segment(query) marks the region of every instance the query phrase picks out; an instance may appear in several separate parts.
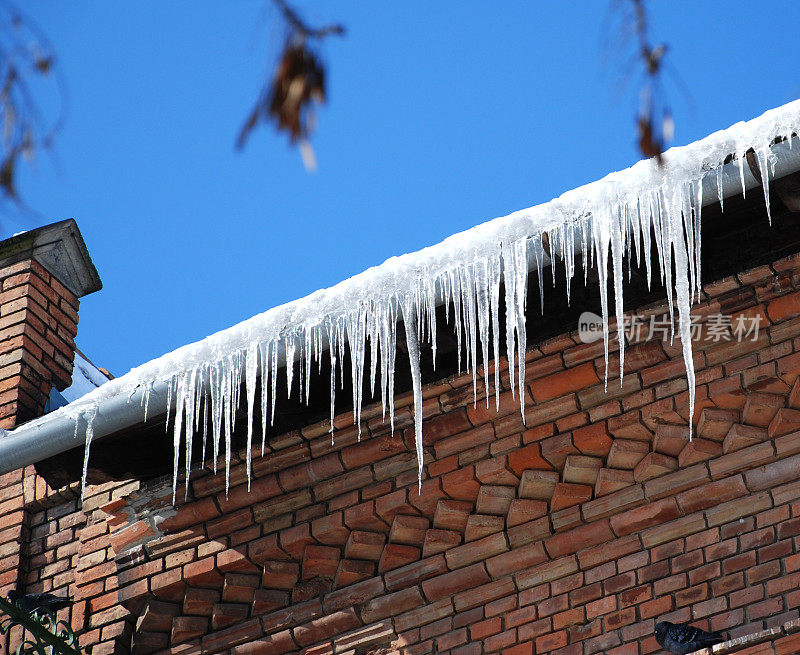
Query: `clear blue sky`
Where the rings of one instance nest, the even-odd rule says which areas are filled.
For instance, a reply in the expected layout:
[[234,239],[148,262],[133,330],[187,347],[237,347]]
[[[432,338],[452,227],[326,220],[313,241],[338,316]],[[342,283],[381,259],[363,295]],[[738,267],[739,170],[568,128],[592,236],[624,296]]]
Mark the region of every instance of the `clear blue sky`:
[[[311,23],[340,21],[349,28],[346,38],[326,41],[330,102],[321,112],[314,144],[320,171],[309,176],[284,137],[267,128],[254,132],[244,153],[234,152],[234,140],[281,42],[283,33],[274,10],[266,1],[123,1],[65,2],[49,0],[24,5],[54,44],[69,88],[69,114],[56,145],[57,163],[45,156],[19,180],[22,196],[50,222],[75,217],[106,287],[82,302],[78,344],[96,363],[118,373],[267,309],[335,283],[393,255],[416,250],[483,221],[548,199],[637,161],[633,130],[638,76],[623,84],[627,62],[603,46],[602,28],[610,7],[606,0],[565,3],[537,1],[388,2],[295,0]],[[800,3],[787,1],[653,0],[653,38],[671,44],[669,60],[691,92],[692,107],[668,78],[678,145],[800,97],[800,59],[795,31],[800,21]],[[0,225],[5,236],[38,225],[31,219],[7,216]]]

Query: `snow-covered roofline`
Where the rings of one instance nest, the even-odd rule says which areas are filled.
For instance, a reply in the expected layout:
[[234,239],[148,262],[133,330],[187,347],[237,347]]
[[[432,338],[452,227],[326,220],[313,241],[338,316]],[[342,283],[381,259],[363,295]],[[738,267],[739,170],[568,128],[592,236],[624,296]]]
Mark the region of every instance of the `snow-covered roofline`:
[[[650,258],[652,233],[655,239],[661,282],[674,291],[693,411],[694,373],[689,335],[691,301],[700,295],[700,223],[703,200],[728,194],[724,163],[734,154],[742,191],[753,179],[744,165],[745,153],[752,148],[758,161],[769,211],[769,181],[780,162],[773,144],[785,141],[792,147],[792,135],[800,132],[800,101],[796,101],[682,147],[665,152],[663,168],[650,159],[568,192],[553,200],[479,225],[420,251],[392,258],[334,286],[280,306],[140,366],[57,411],[20,427],[0,440],[0,451],[15,444],[29,455],[35,450],[39,459],[78,445],[80,427],[86,443],[86,462],[91,440],[146,420],[148,406],[153,402],[173,413],[174,482],[177,486],[179,453],[185,446],[188,463],[195,431],[202,425],[203,440],[210,439],[215,461],[224,438],[228,472],[236,411],[243,381],[249,420],[247,456],[252,450],[257,384],[261,385],[262,446],[267,420],[274,418],[277,372],[283,362],[299,360],[299,379],[295,385],[292,366],[287,369],[288,389],[307,399],[312,365],[329,356],[331,363],[331,420],[333,416],[336,371],[346,344],[350,344],[355,422],[359,424],[367,347],[371,356],[370,379],[373,392],[378,384],[385,412],[393,419],[394,371],[397,322],[403,320],[411,365],[418,463],[422,473],[420,344],[430,342],[435,352],[435,306],[444,303],[454,314],[459,353],[466,346],[466,365],[476,376],[479,341],[484,365],[499,353],[500,308],[504,306],[506,350],[513,393],[524,382],[525,316],[527,286],[531,260],[540,273],[547,257],[541,240],[546,232],[552,251],[564,258],[568,278],[575,273],[576,251],[588,252],[583,267],[598,263],[606,355],[608,346],[607,270],[612,267],[616,317],[622,314],[623,256],[644,260],[649,284],[654,271]],[[39,438],[48,433],[49,451],[31,448],[25,441]],[[16,458],[0,457],[9,471],[26,463]],[[624,365],[624,339],[620,337],[620,375]],[[499,388],[499,370],[494,368],[495,397]],[[795,152],[790,170],[800,169]],[[55,433],[60,450],[53,453]],[[673,313],[672,293],[668,294],[669,308]]]

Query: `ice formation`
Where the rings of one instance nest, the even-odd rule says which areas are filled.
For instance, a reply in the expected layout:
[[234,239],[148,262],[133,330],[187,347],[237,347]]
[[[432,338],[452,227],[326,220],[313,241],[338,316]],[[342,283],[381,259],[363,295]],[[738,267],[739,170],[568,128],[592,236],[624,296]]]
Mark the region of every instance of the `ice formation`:
[[[245,402],[249,421],[247,440],[248,470],[255,430],[257,386],[261,385],[261,435],[274,417],[277,393],[299,393],[302,400],[308,397],[312,367],[328,357],[331,365],[331,423],[337,384],[341,381],[345,343],[351,352],[354,422],[360,426],[363,381],[368,373],[373,395],[379,387],[384,412],[394,424],[394,374],[398,323],[403,320],[412,375],[417,458],[422,483],[422,404],[420,346],[427,342],[435,348],[435,307],[445,304],[467,366],[475,378],[480,364],[499,404],[499,371],[489,380],[489,359],[506,354],[513,394],[518,394],[524,418],[525,334],[528,275],[534,269],[542,282],[543,267],[550,261],[542,240],[548,238],[550,254],[562,258],[567,279],[575,274],[577,252],[584,252],[583,266],[597,265],[599,272],[606,357],[609,343],[608,275],[610,270],[614,293],[614,317],[622,317],[623,257],[631,257],[646,267],[648,284],[657,273],[668,291],[670,318],[676,309],[690,395],[690,413],[694,406],[694,375],[690,335],[690,305],[701,294],[700,225],[702,200],[715,192],[723,202],[722,168],[733,155],[745,191],[744,154],[752,148],[759,164],[768,208],[768,185],[775,161],[771,146],[800,132],[800,100],[688,145],[667,151],[663,168],[649,160],[569,192],[549,202],[496,219],[450,237],[438,245],[389,260],[335,286],[281,306],[138,367],[58,411],[64,412],[85,430],[87,455],[92,435],[92,420],[104,399],[143,390],[145,417],[154,383],[168,385],[167,413],[172,415],[174,454],[173,489],[177,488],[179,455],[184,447],[188,463],[196,430],[217,458],[223,448],[228,476],[236,407]],[[277,389],[277,371],[285,362],[299,361],[297,380],[293,379],[293,366],[287,367],[287,389]],[[506,353],[499,353],[500,308],[505,310]],[[617,320],[621,376],[624,365],[623,321]],[[658,274],[650,258],[652,238],[658,255]],[[371,367],[365,372],[367,348]]]

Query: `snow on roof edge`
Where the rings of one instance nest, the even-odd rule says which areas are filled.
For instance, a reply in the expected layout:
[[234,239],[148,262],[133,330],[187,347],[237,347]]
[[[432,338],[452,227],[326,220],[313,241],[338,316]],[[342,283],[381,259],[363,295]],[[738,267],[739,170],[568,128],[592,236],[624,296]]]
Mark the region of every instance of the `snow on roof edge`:
[[[677,292],[681,334],[688,329],[688,308],[699,289],[699,228],[703,189],[709,182],[719,185],[719,172],[729,154],[737,156],[744,186],[744,152],[753,148],[762,171],[771,170],[771,143],[800,132],[800,99],[684,146],[672,148],[663,156],[667,166],[659,168],[653,160],[642,160],[629,168],[567,192],[548,202],[483,223],[417,252],[394,257],[332,287],[279,306],[139,366],[40,420],[52,420],[59,414],[75,419],[93,411],[102,400],[161,382],[168,383],[176,409],[175,434],[176,451],[184,440],[190,447],[201,401],[209,406],[216,455],[223,429],[232,429],[233,411],[239,403],[239,383],[245,380],[250,422],[248,440],[252,438],[256,379],[259,373],[267,393],[262,394],[262,414],[266,420],[267,396],[271,396],[274,410],[275,378],[279,358],[294,359],[300,353],[300,393],[308,382],[311,360],[318,361],[327,342],[332,357],[339,358],[346,339],[353,350],[354,405],[356,420],[361,407],[360,386],[366,348],[379,355],[380,393],[392,416],[395,323],[404,316],[412,365],[415,402],[421,398],[418,347],[435,329],[432,312],[435,299],[443,297],[456,316],[459,341],[463,334],[469,368],[477,369],[477,341],[481,341],[484,363],[492,340],[496,357],[500,282],[505,284],[507,352],[513,385],[515,358],[521,384],[524,373],[524,314],[528,256],[532,249],[538,258],[543,231],[564,257],[568,274],[573,274],[575,245],[587,246],[600,264],[611,264],[615,286],[622,287],[622,256],[634,254],[645,257],[649,273],[649,231],[655,231],[662,281]],[[691,389],[694,379],[690,343],[684,354]],[[608,341],[608,308],[601,276],[601,291],[605,323],[604,340]],[[421,449],[421,409],[415,408],[418,453]],[[622,313],[621,293],[616,295],[616,314]],[[671,280],[672,256],[675,260],[676,280]],[[763,175],[766,195],[770,175]]]

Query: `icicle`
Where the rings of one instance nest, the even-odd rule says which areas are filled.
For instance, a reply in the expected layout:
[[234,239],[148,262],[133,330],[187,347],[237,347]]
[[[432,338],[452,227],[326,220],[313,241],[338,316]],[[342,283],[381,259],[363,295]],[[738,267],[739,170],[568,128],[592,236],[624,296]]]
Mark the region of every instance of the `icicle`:
[[769,190],[769,176],[768,163],[769,157],[768,146],[759,147],[755,152],[760,171],[761,181],[765,199],[767,216],[771,227],[771,216]]
[[96,405],[89,405],[80,417],[75,416],[75,437],[77,440],[78,425],[81,416],[86,423],[85,440],[85,449],[81,483],[81,504],[84,500],[88,471],[88,466],[91,443],[94,435],[93,424],[98,409]]
[[173,467],[172,502],[175,503],[177,491],[179,464],[183,417],[186,394],[185,392],[186,382],[186,372],[179,378],[176,396],[176,402],[175,417],[173,431],[173,450],[174,460]]
[[196,414],[195,410],[196,392],[196,379],[197,369],[192,369],[188,375],[188,384],[185,393],[185,399],[184,403],[185,411],[185,489],[184,500],[188,500],[188,494],[192,459],[193,439],[196,422],[195,418]]
[[193,438],[203,420],[203,457],[210,438],[216,472],[224,435],[226,492],[229,488],[233,437],[241,395],[245,395],[247,418],[247,473],[249,486],[257,386],[261,391],[262,455],[266,452],[267,415],[275,425],[279,365],[285,366],[287,396],[291,396],[296,360],[300,401],[309,402],[313,359],[321,374],[324,357],[330,360],[330,431],[333,440],[337,382],[343,388],[348,348],[352,383],[353,419],[360,431],[367,355],[370,361],[369,388],[375,397],[379,385],[384,420],[388,412],[392,434],[395,426],[394,403],[398,321],[404,322],[411,369],[420,486],[423,467],[420,351],[423,343],[431,345],[436,367],[436,310],[443,302],[445,319],[456,334],[458,372],[468,369],[473,378],[473,402],[477,404],[477,376],[482,365],[487,407],[491,390],[489,367],[493,357],[495,406],[499,408],[501,384],[497,359],[500,355],[500,286],[504,287],[506,355],[512,396],[519,395],[520,411],[525,421],[525,368],[527,293],[530,265],[536,266],[540,311],[544,314],[544,267],[549,263],[555,285],[557,255],[562,259],[568,304],[576,265],[576,249],[582,252],[585,282],[591,265],[598,267],[607,385],[609,341],[609,270],[613,276],[614,309],[619,343],[620,381],[624,372],[625,341],[623,305],[624,257],[629,267],[644,265],[650,288],[655,258],[666,291],[670,321],[680,336],[689,386],[689,412],[693,414],[695,377],[691,349],[691,302],[702,297],[701,226],[704,177],[714,175],[721,209],[725,196],[723,168],[732,155],[745,194],[745,156],[752,149],[758,162],[767,212],[770,221],[769,179],[778,158],[771,145],[800,132],[800,100],[749,123],[739,124],[696,143],[666,152],[664,170],[649,160],[563,195],[550,203],[486,223],[415,254],[398,257],[334,287],[274,309],[230,329],[179,350],[108,383],[70,406],[69,416],[87,422],[83,485],[98,402],[125,393],[130,401],[139,390],[146,421],[151,395],[166,389],[166,431],[173,430],[173,496],[177,490],[179,456],[185,452],[187,493],[192,462]]
[[[248,490],[250,490],[251,482],[252,454],[252,445],[254,429],[255,415],[255,397],[257,382],[258,360],[259,347],[257,343],[251,343],[247,349],[246,358],[246,373],[245,378],[247,402],[247,411],[248,415],[247,426],[246,457],[246,467]],[[262,456],[263,454],[263,438],[262,440]]]
[[412,380],[414,415],[415,444],[418,468],[418,493],[421,493],[423,466],[424,462],[422,434],[422,388],[420,364],[420,352],[414,316],[416,309],[410,299],[406,298],[403,303],[402,311],[408,349]]

